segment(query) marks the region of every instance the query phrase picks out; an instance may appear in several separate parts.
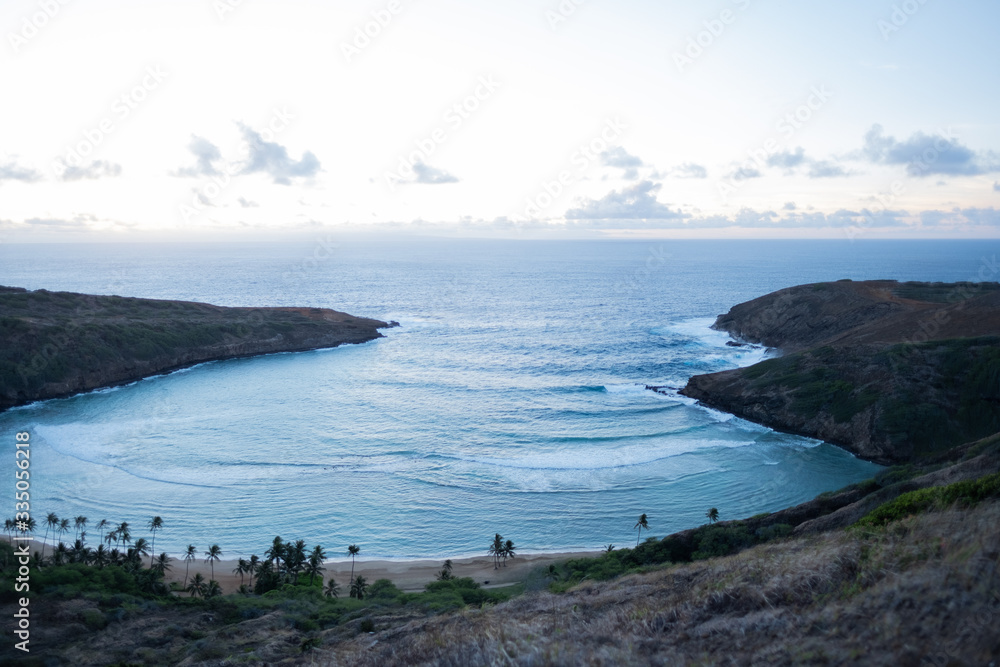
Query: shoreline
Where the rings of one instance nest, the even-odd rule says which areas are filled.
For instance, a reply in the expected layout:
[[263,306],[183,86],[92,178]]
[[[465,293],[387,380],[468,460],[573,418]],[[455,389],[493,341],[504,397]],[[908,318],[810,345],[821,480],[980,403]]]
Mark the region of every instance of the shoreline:
[[[604,550],[518,554],[495,570],[491,555],[452,557],[453,575],[457,577],[470,577],[484,587],[497,587],[521,583],[535,568],[575,558],[598,557]],[[355,576],[362,575],[370,583],[382,578],[388,579],[405,592],[422,592],[426,584],[435,580],[446,559],[401,559],[356,559],[353,565]],[[200,556],[189,564],[182,559],[171,557],[171,569],[166,573],[165,581],[183,583],[186,570],[189,578],[200,572],[207,581],[212,575],[212,566]],[[324,583],[333,577],[341,588],[341,595],[346,597],[352,568],[351,558],[324,560]],[[241,577],[232,573],[239,560],[226,559],[215,562],[214,576],[225,594],[238,593]],[[42,539],[32,539],[30,548],[32,552],[41,552]],[[16,545],[6,534],[1,538]],[[46,543],[46,553],[50,553],[51,545]],[[148,557],[144,557],[144,563],[148,568]],[[244,575],[244,583],[248,583],[248,577]]]

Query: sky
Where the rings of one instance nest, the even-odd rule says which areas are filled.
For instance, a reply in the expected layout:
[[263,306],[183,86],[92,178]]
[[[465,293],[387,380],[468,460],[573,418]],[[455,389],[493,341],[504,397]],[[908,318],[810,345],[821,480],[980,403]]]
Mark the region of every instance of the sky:
[[0,241],[274,239],[334,230],[525,238],[1000,238],[1000,39],[1000,3],[989,0],[718,0],[709,2],[634,0],[378,0],[361,2],[294,0],[3,0],[0,11]]

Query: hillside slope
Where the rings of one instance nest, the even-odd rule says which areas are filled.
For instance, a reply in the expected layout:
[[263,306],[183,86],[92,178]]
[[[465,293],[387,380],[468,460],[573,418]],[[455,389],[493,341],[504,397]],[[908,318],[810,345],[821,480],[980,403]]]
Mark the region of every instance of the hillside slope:
[[391,324],[330,310],[314,308],[229,308],[200,303],[102,296],[0,287],[0,410],[43,399],[65,396],[93,389],[121,384],[203,362],[278,352],[309,350],[370,341],[382,336],[378,330]]
[[868,460],[889,464],[911,461],[1000,431],[1000,286],[996,283],[899,283],[892,281],[822,283],[785,289],[734,307],[713,325],[740,340],[780,348],[785,355],[745,368],[692,377],[682,393],[708,405],[779,430],[809,436],[837,444]]

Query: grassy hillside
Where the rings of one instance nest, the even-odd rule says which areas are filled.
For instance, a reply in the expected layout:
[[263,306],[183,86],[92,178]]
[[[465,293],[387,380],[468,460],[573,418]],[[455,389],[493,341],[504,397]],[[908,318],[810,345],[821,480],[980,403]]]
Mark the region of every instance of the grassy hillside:
[[378,329],[389,324],[324,309],[292,308],[226,308],[198,303],[88,295],[40,290],[31,292],[16,288],[0,288],[0,409],[29,402],[131,381],[150,375],[206,361],[273,352],[305,350],[367,341],[380,337]]
[[823,283],[786,289],[740,305],[718,318],[716,326],[746,340],[782,347],[783,356],[745,368],[692,377],[682,393],[717,408],[782,431],[809,436],[838,444],[864,458],[887,464],[902,463],[945,451],[954,446],[989,435],[1000,429],[1000,286],[994,283],[905,283],[876,281]]

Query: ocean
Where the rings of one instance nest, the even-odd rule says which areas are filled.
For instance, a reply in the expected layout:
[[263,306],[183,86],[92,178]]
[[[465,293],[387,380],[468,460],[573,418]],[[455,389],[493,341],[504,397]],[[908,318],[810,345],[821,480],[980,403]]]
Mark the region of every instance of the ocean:
[[[137,538],[154,514],[165,520],[155,548],[177,556],[188,545],[220,545],[226,559],[263,553],[275,535],[323,545],[331,557],[357,543],[366,557],[414,558],[483,555],[496,532],[512,540],[521,552],[593,550],[636,543],[636,518],[646,512],[652,537],[703,524],[711,506],[726,520],[784,508],[875,475],[881,468],[820,441],[788,435],[700,406],[668,389],[665,395],[646,390],[646,384],[680,388],[691,375],[756,363],[767,351],[726,346],[727,335],[709,329],[716,316],[743,301],[795,284],[839,279],[976,280],[985,257],[995,255],[997,243],[980,241],[539,241],[360,237],[331,235],[304,243],[0,245],[0,285],[204,302],[234,306],[315,306],[401,323],[376,342],[334,349],[210,363],[125,386],[26,406],[0,414],[0,433],[11,444],[16,430],[32,432],[32,514],[88,517],[88,543],[97,545],[97,520],[129,521]],[[13,475],[3,474],[0,493],[12,498]]]

